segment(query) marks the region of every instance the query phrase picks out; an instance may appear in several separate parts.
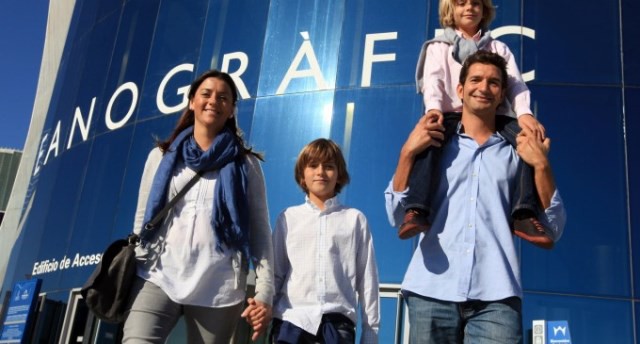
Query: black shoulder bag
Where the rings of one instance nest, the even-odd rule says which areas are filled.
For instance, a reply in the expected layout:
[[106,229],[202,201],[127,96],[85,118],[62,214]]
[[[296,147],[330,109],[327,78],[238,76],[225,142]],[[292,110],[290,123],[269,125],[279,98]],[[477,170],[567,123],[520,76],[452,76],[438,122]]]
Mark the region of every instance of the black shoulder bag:
[[[119,323],[125,320],[131,287],[136,275],[135,247],[140,244],[140,237],[132,232],[126,239],[119,239],[110,244],[104,252],[100,261],[80,292],[89,308],[100,320],[111,323]],[[154,231],[174,205],[200,178],[203,172],[198,172],[183,188],[149,223],[145,225],[143,230]]]

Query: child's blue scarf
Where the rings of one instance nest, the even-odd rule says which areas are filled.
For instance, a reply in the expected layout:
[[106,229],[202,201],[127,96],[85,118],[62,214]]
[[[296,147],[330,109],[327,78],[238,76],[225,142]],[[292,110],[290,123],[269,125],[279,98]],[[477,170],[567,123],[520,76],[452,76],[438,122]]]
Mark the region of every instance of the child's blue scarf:
[[477,42],[472,39],[466,39],[461,37],[451,28],[446,28],[443,34],[446,40],[449,40],[453,46],[452,54],[454,59],[462,65],[466,58],[479,50],[485,50],[492,40],[489,31],[485,31]]
[[[217,135],[208,150],[202,151],[197,145],[193,136],[193,127],[189,127],[179,134],[164,154],[154,177],[144,215],[144,224],[148,223],[166,204],[169,185],[177,160],[182,158],[187,167],[197,172],[219,170],[219,176],[214,188],[212,225],[216,233],[217,239],[217,249],[222,251],[222,244],[239,251],[249,259],[249,243],[247,185],[247,174],[244,155],[244,149],[230,129],[225,128]],[[141,236],[142,242],[148,242],[152,237],[148,231],[143,230]]]

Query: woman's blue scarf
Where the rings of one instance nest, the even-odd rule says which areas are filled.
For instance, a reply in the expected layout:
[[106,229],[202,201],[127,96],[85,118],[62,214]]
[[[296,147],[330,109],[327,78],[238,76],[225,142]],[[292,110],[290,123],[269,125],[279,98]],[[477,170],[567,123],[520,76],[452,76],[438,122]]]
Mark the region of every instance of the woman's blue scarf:
[[[202,151],[197,145],[193,136],[193,127],[189,127],[178,135],[164,154],[154,177],[144,215],[144,224],[148,223],[166,204],[170,181],[177,161],[181,158],[188,167],[196,172],[218,170],[219,174],[214,191],[212,224],[218,240],[216,244],[218,250],[222,251],[222,244],[242,252],[246,258],[250,258],[249,249],[249,239],[246,160],[244,156],[244,149],[230,129],[224,128],[215,138],[208,150]],[[143,230],[141,236],[143,242],[148,242],[152,237],[153,232]]]

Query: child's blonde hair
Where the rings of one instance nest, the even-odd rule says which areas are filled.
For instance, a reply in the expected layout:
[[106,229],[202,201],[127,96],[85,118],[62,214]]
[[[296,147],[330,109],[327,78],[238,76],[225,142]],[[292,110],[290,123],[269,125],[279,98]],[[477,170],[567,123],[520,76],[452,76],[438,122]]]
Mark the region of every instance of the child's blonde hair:
[[[454,16],[454,11],[456,4],[457,0],[440,0],[439,7],[439,13],[440,23],[443,28],[451,27],[455,29],[456,27]],[[490,24],[495,17],[495,8],[491,0],[481,0],[483,7],[483,15],[482,19],[479,24],[479,28],[484,31],[488,30]]]
[[349,183],[350,179],[342,152],[336,143],[327,139],[321,138],[313,141],[305,146],[299,154],[296,163],[294,171],[294,176],[296,181],[307,195],[309,191],[304,180],[304,169],[309,165],[313,163],[324,163],[331,162],[335,163],[337,172],[337,182],[335,188],[335,195],[341,191],[342,187]]

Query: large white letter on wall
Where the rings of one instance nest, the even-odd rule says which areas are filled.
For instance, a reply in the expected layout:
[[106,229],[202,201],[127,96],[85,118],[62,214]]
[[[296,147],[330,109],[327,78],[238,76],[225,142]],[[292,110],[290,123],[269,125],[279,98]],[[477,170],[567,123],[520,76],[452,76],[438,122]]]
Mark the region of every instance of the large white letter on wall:
[[[236,52],[232,53],[224,54],[222,64],[221,71],[227,73],[231,76],[235,83],[239,93],[240,99],[245,99],[250,98],[250,95],[242,79],[241,80],[241,75],[245,72],[248,66],[249,60],[247,54],[243,52]],[[230,61],[234,59],[238,60],[240,64],[239,68],[234,72],[228,71],[230,62]]]
[[[119,87],[114,93],[109,101],[106,111],[105,116],[105,121],[106,125],[110,130],[114,130],[119,128],[123,126],[129,119],[133,113],[138,100],[138,89],[135,83],[131,82],[127,82]],[[132,99],[131,104],[127,112],[123,118],[119,122],[114,122],[111,117],[111,113],[113,105],[117,97],[125,90],[130,91],[132,95]]]
[[88,137],[88,134],[92,119],[96,98],[95,96],[91,102],[89,113],[86,123],[83,119],[80,107],[76,107],[73,120],[71,129],[68,140],[67,149],[71,147],[75,131],[76,125],[77,124],[80,130],[82,138],[82,141],[86,141]]
[[[312,45],[309,39],[309,33],[305,31],[300,33],[304,40],[285,76],[278,88],[276,92],[276,95],[283,94],[290,82],[294,78],[314,77],[319,90],[328,89],[328,87],[323,77]],[[306,70],[297,70],[304,56],[306,57],[310,67]]]
[[382,40],[393,40],[397,39],[397,32],[386,32],[388,33],[367,34],[365,40],[364,54],[361,83],[361,87],[369,87],[371,83],[372,66],[374,62],[382,62],[395,61],[396,57],[396,53],[374,55],[374,50],[375,42]]
[[183,101],[175,106],[170,106],[166,105],[163,99],[164,91],[170,79],[176,74],[180,72],[193,72],[194,64],[182,64],[175,67],[168,72],[161,82],[157,92],[156,101],[157,106],[160,111],[164,114],[171,114],[175,112],[179,111],[186,107],[188,102],[188,97],[189,85],[178,88],[176,94],[179,95],[183,95]]
[[[518,34],[535,40],[535,30],[522,26],[504,26],[491,30],[491,36],[496,39],[504,35],[513,34]],[[531,81],[535,79],[535,69],[527,72],[522,72],[522,77],[525,82]]]

